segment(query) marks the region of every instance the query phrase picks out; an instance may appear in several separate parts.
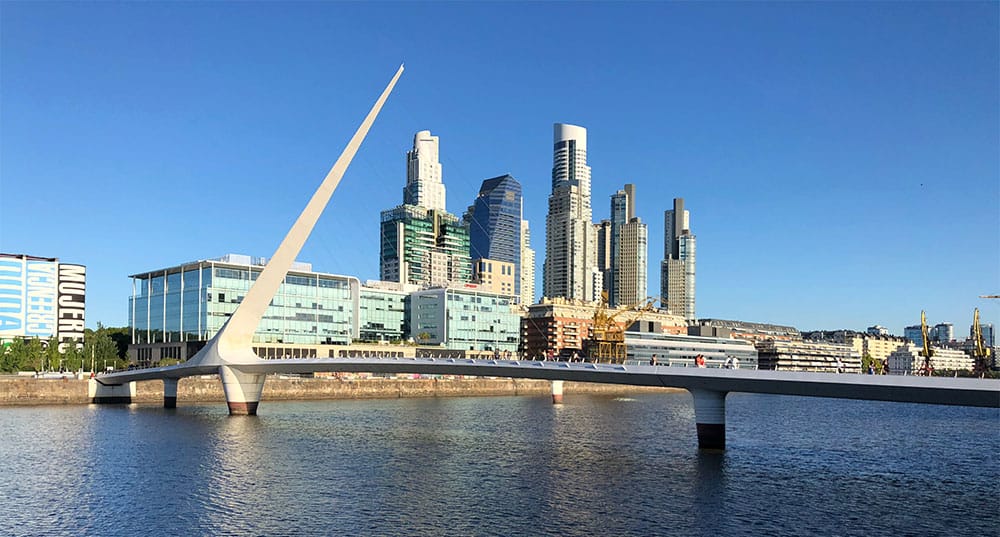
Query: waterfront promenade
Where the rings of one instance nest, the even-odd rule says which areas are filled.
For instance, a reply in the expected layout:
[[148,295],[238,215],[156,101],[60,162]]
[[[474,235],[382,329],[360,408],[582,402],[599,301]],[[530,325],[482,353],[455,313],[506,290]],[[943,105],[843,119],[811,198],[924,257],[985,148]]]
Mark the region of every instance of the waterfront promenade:
[[[266,381],[262,397],[268,401],[322,400],[447,397],[508,396],[548,396],[552,388],[549,382],[542,380],[499,378],[395,378],[368,377],[292,378],[274,374]],[[28,405],[91,404],[88,389],[89,379],[38,379],[9,376],[0,378],[0,406]],[[181,378],[177,388],[178,399],[185,404],[225,402],[225,394],[217,375]],[[564,385],[567,394],[608,394],[663,393],[671,390],[663,388],[568,382]],[[142,382],[136,384],[136,393],[131,402],[143,404],[162,404],[164,397],[162,382]]]

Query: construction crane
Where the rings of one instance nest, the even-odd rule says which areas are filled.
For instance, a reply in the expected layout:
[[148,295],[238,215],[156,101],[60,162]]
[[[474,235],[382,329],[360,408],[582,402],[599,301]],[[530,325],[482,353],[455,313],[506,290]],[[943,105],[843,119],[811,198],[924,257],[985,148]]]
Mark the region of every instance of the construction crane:
[[923,348],[921,354],[924,358],[923,366],[919,369],[918,373],[922,375],[930,376],[933,371],[931,364],[931,359],[933,355],[933,349],[930,344],[929,330],[927,326],[925,313],[922,309],[921,314],[921,329]]
[[978,375],[983,375],[990,369],[991,363],[991,353],[992,349],[986,346],[980,325],[979,312],[978,307],[974,311],[974,318],[972,331],[974,366],[974,373]]
[[[651,298],[609,313],[608,298],[607,291],[601,293],[601,300],[595,309],[591,337],[587,340],[585,350],[589,358],[597,362],[619,364],[624,363],[626,355],[626,347],[624,339],[624,328],[643,313],[652,310],[655,299]],[[618,316],[629,313],[628,319],[623,322]]]

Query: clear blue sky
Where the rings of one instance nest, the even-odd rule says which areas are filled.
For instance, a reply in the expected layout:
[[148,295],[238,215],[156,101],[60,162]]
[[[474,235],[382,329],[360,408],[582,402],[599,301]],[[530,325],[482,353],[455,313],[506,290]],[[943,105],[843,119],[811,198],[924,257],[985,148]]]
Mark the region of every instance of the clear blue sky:
[[127,325],[128,275],[231,252],[269,256],[399,63],[406,62],[406,72],[299,258],[321,271],[378,279],[379,211],[401,203],[406,153],[418,129],[439,135],[449,211],[460,215],[472,201],[483,179],[510,172],[522,183],[540,282],[551,168],[552,123],[567,122],[587,127],[595,221],[608,216],[611,194],[628,181],[637,185],[637,212],[649,225],[649,294],[658,293],[664,211],[683,196],[697,237],[697,315],[792,325],[804,330],[887,326],[898,335],[926,309],[929,322],[954,322],[957,336],[966,336],[976,306],[991,323],[1000,319],[1000,301],[979,299],[980,294],[1000,294],[1000,75],[998,3],[485,3],[70,3],[0,2],[0,251],[52,257],[88,266],[87,324]]

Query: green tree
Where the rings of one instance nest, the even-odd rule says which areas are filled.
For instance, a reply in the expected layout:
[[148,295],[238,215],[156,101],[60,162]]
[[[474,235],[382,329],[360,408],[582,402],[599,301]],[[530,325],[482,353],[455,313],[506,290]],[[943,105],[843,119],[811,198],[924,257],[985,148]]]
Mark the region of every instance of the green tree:
[[26,341],[26,353],[21,362],[21,367],[30,370],[35,370],[37,365],[44,363],[44,348],[40,338],[31,338]]
[[75,344],[67,344],[63,353],[63,359],[67,369],[75,371],[89,369],[90,365],[90,361],[83,354],[82,350]]
[[22,338],[15,338],[10,343],[5,345],[3,354],[0,358],[0,369],[4,372],[16,372],[22,370],[22,365],[26,358],[27,350],[27,344]]
[[60,367],[65,367],[63,358],[63,354],[59,352],[59,342],[56,337],[52,337],[47,340],[43,353],[44,370],[59,370]]
[[84,346],[82,356],[88,367],[93,363],[97,369],[103,368],[105,363],[109,364],[114,364],[115,368],[119,366],[119,360],[118,347],[102,325],[98,324],[98,330],[90,332],[89,338],[85,332]]

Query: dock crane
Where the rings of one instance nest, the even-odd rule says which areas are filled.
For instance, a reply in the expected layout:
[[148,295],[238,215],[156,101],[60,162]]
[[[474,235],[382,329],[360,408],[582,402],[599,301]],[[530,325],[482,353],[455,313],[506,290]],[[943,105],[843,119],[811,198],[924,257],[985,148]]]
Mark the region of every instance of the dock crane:
[[921,329],[923,349],[921,354],[924,358],[924,362],[921,368],[918,370],[918,374],[929,376],[933,373],[933,368],[931,365],[931,359],[933,355],[933,349],[930,344],[929,330],[927,326],[925,313],[922,309],[921,314]]
[[[586,343],[586,350],[588,357],[596,362],[622,364],[626,356],[626,347],[624,339],[625,326],[632,322],[643,313],[652,310],[656,299],[651,297],[626,307],[609,313],[608,296],[606,291],[601,293],[601,300],[595,309],[591,336]],[[623,321],[618,317],[627,313],[627,320]]]
[[972,330],[974,365],[974,373],[977,375],[983,375],[990,369],[991,363],[991,355],[992,349],[986,346],[982,332],[979,316],[979,311],[977,307],[974,311],[974,318]]

